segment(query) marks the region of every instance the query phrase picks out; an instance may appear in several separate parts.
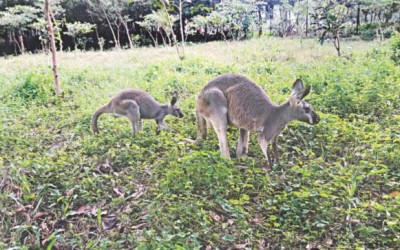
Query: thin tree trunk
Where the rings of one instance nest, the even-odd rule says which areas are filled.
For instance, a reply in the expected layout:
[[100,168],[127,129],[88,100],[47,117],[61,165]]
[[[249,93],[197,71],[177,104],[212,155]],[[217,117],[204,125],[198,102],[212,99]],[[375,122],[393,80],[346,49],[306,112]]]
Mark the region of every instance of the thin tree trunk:
[[127,35],[130,48],[133,49],[134,47],[130,34],[127,22],[125,22],[125,19],[124,21],[121,15],[119,15],[120,20],[122,23],[125,29]]
[[47,20],[49,36],[50,40],[52,55],[52,60],[53,68],[52,66],[54,77],[54,84],[55,92],[57,96],[61,94],[62,92],[59,82],[58,76],[57,61],[57,57],[54,33],[53,27],[51,19],[51,13],[49,1],[51,0],[45,0],[45,4],[44,8],[45,14]]
[[182,60],[184,58],[184,54],[183,56],[181,55],[179,50],[179,46],[177,42],[176,36],[173,30],[173,24],[169,15],[168,10],[168,9],[165,2],[163,1],[161,1],[165,12],[166,13],[169,25],[169,27],[171,30],[172,37],[174,42],[178,57]]
[[25,53],[26,49],[24,43],[23,37],[23,33],[20,31],[18,31],[18,36],[21,48],[21,52],[22,54]]
[[340,45],[340,41],[338,36],[335,36],[333,40],[335,48],[336,48],[337,52],[339,57],[341,57]]
[[[98,45],[100,40],[100,39],[97,27],[97,24],[94,28],[96,36],[97,41],[96,41]],[[93,23],[95,23],[93,19],[93,17],[94,16],[90,15],[92,22]],[[102,49],[101,50],[102,52]]]
[[153,42],[154,47],[158,46],[156,45],[156,41],[154,37],[151,32],[151,30],[147,30],[147,31],[149,34]]
[[117,34],[116,32],[117,36],[117,39],[118,47],[121,48],[120,35],[120,29],[121,23],[120,23],[117,21],[119,20],[115,21],[115,25],[117,29]]
[[[10,36],[10,37],[20,52],[22,51],[21,47],[18,41],[14,32],[12,32]],[[17,53],[15,50],[15,54],[17,55]]]
[[204,41],[207,42],[208,40],[208,27],[209,26],[205,25],[204,30]]
[[261,38],[263,31],[262,26],[263,22],[261,9],[259,7],[258,9],[259,25],[258,35],[260,39]]
[[308,0],[307,1],[306,5],[307,3],[306,16],[306,37],[308,37],[309,29],[309,9]]
[[184,54],[185,46],[185,40],[184,36],[185,38],[183,23],[183,7],[182,0],[179,0],[179,11],[180,27],[181,39],[182,47],[183,57],[185,53]]
[[[59,29],[57,32],[57,39],[59,42],[60,51],[63,51],[63,42],[61,34],[61,32]],[[51,17],[51,20],[54,22],[52,23],[56,23],[56,21],[52,13],[50,13]]]
[[357,36],[359,34],[360,18],[360,2],[358,2],[357,5],[357,10],[356,25],[356,32]]
[[171,41],[171,40],[170,36],[164,28],[161,29],[164,31],[164,32],[166,36],[167,40],[167,44],[172,47],[173,45]]
[[378,17],[378,26],[376,30],[376,34],[380,41],[381,43],[384,39],[384,38],[382,30],[382,21],[380,17],[380,14]]
[[363,12],[364,16],[364,22],[367,23],[368,23],[368,12],[370,11],[366,10],[361,11]]
[[158,28],[159,32],[163,42],[164,47],[166,47],[167,46],[165,38],[162,32],[162,29],[160,28]]
[[111,32],[115,43],[115,47],[119,49],[120,49],[120,48],[119,39],[118,41],[114,31],[112,27],[112,25],[105,10],[100,6],[99,6],[101,9],[106,19]]

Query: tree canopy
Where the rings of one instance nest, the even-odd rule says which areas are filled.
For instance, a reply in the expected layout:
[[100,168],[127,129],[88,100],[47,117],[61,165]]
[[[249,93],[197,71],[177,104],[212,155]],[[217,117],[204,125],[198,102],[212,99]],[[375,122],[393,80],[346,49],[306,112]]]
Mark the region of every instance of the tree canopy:
[[[223,0],[91,0],[53,0],[51,3],[53,11],[52,17],[59,50],[118,48],[133,48],[137,46],[176,46],[183,49],[186,42],[202,42],[212,40],[240,40],[265,34],[281,36],[317,36],[323,41],[327,38],[334,39],[358,34],[364,40],[388,37],[400,29],[400,0],[326,0],[322,1],[310,0]],[[26,51],[38,51],[48,49],[44,28],[43,0],[1,0],[0,5],[0,55],[24,53]]]

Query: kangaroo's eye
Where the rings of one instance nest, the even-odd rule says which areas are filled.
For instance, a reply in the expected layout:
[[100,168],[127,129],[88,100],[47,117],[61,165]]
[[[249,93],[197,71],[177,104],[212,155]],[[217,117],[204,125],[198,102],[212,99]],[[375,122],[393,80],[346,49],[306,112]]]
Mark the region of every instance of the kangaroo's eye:
[[304,109],[305,113],[310,113],[310,109],[311,111],[310,107],[305,107]]

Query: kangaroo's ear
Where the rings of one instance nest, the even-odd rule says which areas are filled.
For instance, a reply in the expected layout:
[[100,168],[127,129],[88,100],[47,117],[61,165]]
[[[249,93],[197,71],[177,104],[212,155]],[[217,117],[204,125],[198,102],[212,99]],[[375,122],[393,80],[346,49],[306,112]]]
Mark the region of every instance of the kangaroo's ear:
[[292,95],[296,94],[303,90],[304,88],[304,87],[303,83],[301,79],[297,79],[294,83],[292,87]]
[[301,100],[310,93],[310,91],[311,87],[309,86],[305,88],[304,87],[303,83],[301,79],[297,79],[294,83],[292,89],[292,96],[293,96],[299,101]]
[[290,103],[291,106],[294,107],[298,105],[298,103],[310,93],[311,88],[312,87],[308,86],[307,87],[300,91],[301,92],[296,92],[291,95],[289,99]]
[[308,86],[300,92],[296,94],[296,95],[298,99],[298,100],[302,100],[304,98],[310,93],[311,87],[312,86]]
[[174,105],[175,105],[178,99],[178,95],[177,91],[174,91],[173,96],[171,102],[172,107]]

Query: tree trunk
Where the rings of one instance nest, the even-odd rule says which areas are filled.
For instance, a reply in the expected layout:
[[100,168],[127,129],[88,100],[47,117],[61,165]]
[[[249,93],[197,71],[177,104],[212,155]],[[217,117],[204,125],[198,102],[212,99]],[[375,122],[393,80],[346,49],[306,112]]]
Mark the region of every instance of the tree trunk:
[[207,42],[208,40],[208,27],[209,26],[205,25],[204,30],[204,41]]
[[[63,51],[63,42],[61,34],[61,30],[57,30],[57,33],[55,35],[56,40],[59,42],[59,50],[62,51]],[[51,17],[51,20],[54,22],[52,23],[56,23],[56,21],[52,13],[50,13]]]
[[135,48],[134,47],[130,34],[128,26],[128,23],[124,20],[123,19],[121,15],[119,15],[120,20],[122,23],[125,29],[127,35],[130,48],[131,49]]
[[54,33],[53,26],[51,19],[51,13],[49,1],[51,0],[45,0],[45,4],[44,9],[45,13],[44,13],[47,20],[49,37],[50,38],[50,42],[52,54],[52,60],[53,68],[52,66],[54,77],[54,86],[55,92],[57,96],[61,94],[62,92],[59,82],[58,76],[57,61],[57,57]]
[[173,40],[177,53],[178,57],[182,60],[184,57],[184,53],[182,56],[179,50],[179,44],[177,42],[176,36],[173,30],[173,24],[171,20],[170,16],[168,12],[168,9],[165,2],[163,1],[162,0],[163,9],[165,12],[166,13],[169,26],[169,27],[171,30],[171,32]]
[[336,37],[335,35],[333,41],[336,51],[337,49],[338,56],[341,57],[340,45],[340,41],[338,35]]
[[259,27],[258,34],[259,38],[261,38],[263,32],[262,25],[263,24],[262,13],[260,7],[258,9]]
[[147,30],[147,31],[149,34],[153,42],[154,47],[156,47],[157,46],[156,41],[153,35],[152,36],[152,31],[151,30]]
[[357,5],[357,10],[356,25],[356,34],[359,35],[360,18],[360,2],[358,2]]
[[26,50],[24,45],[23,34],[21,31],[18,31],[18,36],[20,47],[21,54],[24,54]]
[[[18,41],[16,37],[16,34],[13,32],[11,32],[10,37],[13,42],[15,46],[15,47],[17,47],[20,52],[22,51],[22,50]],[[17,55],[17,53],[16,48],[15,49],[15,55]]]
[[307,5],[306,10],[306,18],[305,31],[306,37],[308,37],[309,29],[309,3],[308,5],[309,1],[307,0],[306,5]]
[[120,29],[121,23],[120,23],[117,21],[115,21],[115,23],[117,30],[117,39],[118,47],[121,48],[120,37]]
[[184,36],[185,38],[183,23],[183,7],[182,0],[179,0],[179,11],[180,27],[181,39],[182,47],[183,57],[185,53],[184,54],[185,44],[185,40]]
[[63,49],[63,42],[61,34],[57,35],[59,36],[59,49],[62,53]]
[[166,30],[164,28],[160,28],[162,29],[162,32],[163,30],[165,34],[167,39],[167,44],[172,47],[173,46],[171,41],[170,34],[168,34]]
[[165,38],[162,32],[162,29],[160,28],[158,28],[160,34],[164,47],[166,47],[167,46]]
[[111,23],[105,10],[100,6],[101,9],[106,19],[111,32],[115,43],[115,47],[118,49],[120,49],[119,39],[118,41],[114,31]]
[[379,20],[377,29],[376,30],[376,35],[379,39],[380,43],[381,42],[384,40],[384,36],[382,31],[381,20]]
[[364,23],[368,23],[368,16],[369,10],[362,10],[362,11],[364,15]]
[[[95,31],[97,42],[96,40],[97,44],[99,44],[100,40],[98,29],[97,28],[97,24],[94,29]],[[94,16],[90,15],[92,22],[93,23],[95,23],[93,19],[93,17]],[[102,52],[102,47],[101,50]]]

